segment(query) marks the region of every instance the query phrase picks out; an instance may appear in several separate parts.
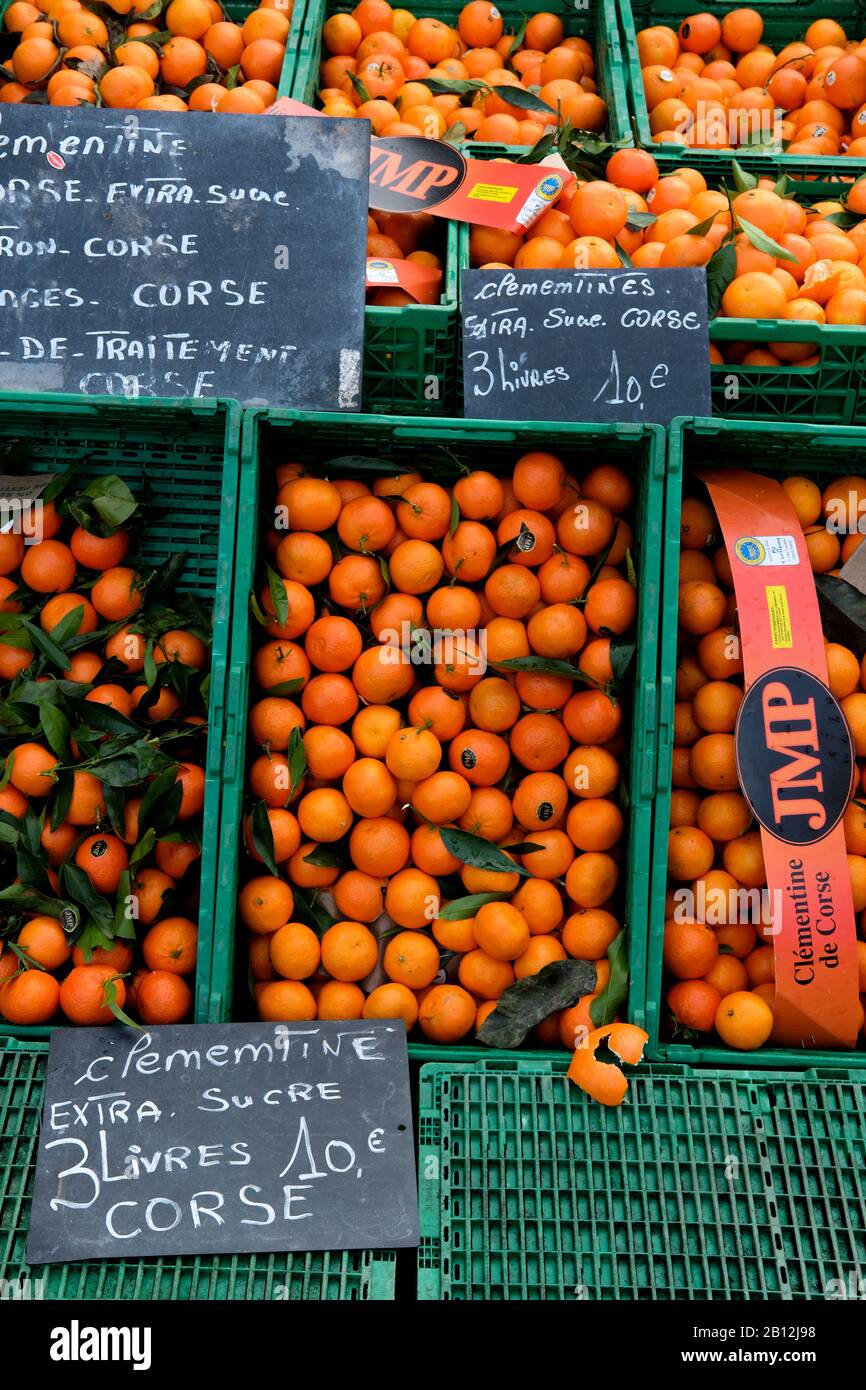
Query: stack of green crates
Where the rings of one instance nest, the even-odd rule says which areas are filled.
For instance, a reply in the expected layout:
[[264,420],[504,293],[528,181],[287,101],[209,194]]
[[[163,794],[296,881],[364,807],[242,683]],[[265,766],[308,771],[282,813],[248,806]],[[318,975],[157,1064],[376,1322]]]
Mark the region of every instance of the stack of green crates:
[[694,469],[735,467],[783,477],[792,474],[807,476],[823,488],[834,477],[860,473],[863,464],[864,432],[852,429],[713,419],[677,419],[670,428],[665,510],[659,687],[658,781],[653,816],[653,863],[649,917],[645,1017],[651,1057],[686,1064],[698,1062],[716,1067],[735,1066],[769,1068],[814,1067],[856,1070],[866,1083],[866,1051],[797,1050],[766,1046],[755,1052],[740,1053],[716,1043],[698,1046],[667,1040],[663,1012],[663,935],[664,927],[677,651],[680,508],[683,492]]
[[[469,464],[502,473],[525,449],[541,445],[552,449],[570,466],[583,466],[603,459],[634,474],[638,486],[635,557],[639,593],[628,797],[629,845],[624,885],[625,919],[629,925],[633,975],[638,981],[643,975],[649,876],[651,802],[655,784],[656,667],[659,564],[664,466],[664,432],[658,427],[498,423],[455,420],[427,422],[360,416],[353,418],[353,447],[359,455],[378,457],[395,465],[423,469],[425,457],[458,457]],[[273,466],[287,457],[318,466],[344,452],[344,422],[326,414],[259,411],[246,413],[238,522],[238,563],[236,568],[226,719],[227,732],[217,897],[220,931],[213,962],[210,1021],[254,1016],[244,969],[237,971],[235,931],[245,780],[245,732],[250,693],[252,623],[248,601],[255,582],[261,519]],[[410,1045],[414,1056],[479,1056],[479,1047],[437,1049],[421,1041]],[[627,1017],[642,1023],[643,991],[632,990]],[[345,466],[350,475],[363,470],[350,458]]]
[[[668,151],[678,147],[670,145],[654,146],[644,94],[636,35],[639,30],[656,25],[678,29],[683,19],[695,12],[709,13],[720,19],[737,7],[733,0],[711,0],[691,7],[686,0],[616,0],[619,14],[629,100],[637,144],[653,150],[660,149]],[[818,19],[834,19],[846,30],[848,37],[859,40],[866,36],[866,12],[856,0],[763,0],[757,7],[764,21],[762,40],[778,53],[788,43],[802,39],[810,24]],[[782,169],[791,174],[807,173],[821,178],[850,178],[863,171],[863,161],[840,156],[809,156],[762,152],[758,146],[739,149],[735,155],[744,167],[760,173],[768,160],[779,161]],[[730,164],[731,152],[682,147],[683,160],[706,175],[725,172]]]

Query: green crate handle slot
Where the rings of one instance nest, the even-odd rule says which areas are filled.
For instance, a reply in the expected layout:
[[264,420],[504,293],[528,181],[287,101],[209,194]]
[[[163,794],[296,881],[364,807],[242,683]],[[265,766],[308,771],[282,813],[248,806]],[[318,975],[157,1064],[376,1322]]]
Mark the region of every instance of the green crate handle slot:
[[649,801],[654,794],[656,779],[656,759],[653,745],[657,719],[656,686],[647,684],[642,686],[638,693],[640,727],[644,729],[648,745],[643,751],[640,764],[640,796]]

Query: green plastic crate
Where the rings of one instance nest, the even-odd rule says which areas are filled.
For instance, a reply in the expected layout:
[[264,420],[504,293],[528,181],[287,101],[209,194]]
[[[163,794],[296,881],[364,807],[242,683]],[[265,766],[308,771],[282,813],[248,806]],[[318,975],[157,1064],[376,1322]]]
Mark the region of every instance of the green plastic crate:
[[[866,327],[791,323],[786,320],[752,320],[717,318],[710,324],[710,340],[714,343],[743,342],[759,346],[776,341],[814,344],[820,359],[814,366],[745,367],[733,364],[710,366],[713,414],[740,420],[758,419],[833,425],[866,424]],[[798,202],[805,206],[838,196],[838,188],[825,180],[793,183]],[[674,173],[678,164],[694,165],[689,154],[683,160],[668,154],[656,158],[663,174]],[[705,174],[710,187],[717,187],[726,179],[731,184],[731,155],[725,167]],[[783,171],[783,161],[776,159],[764,171],[778,178]]]
[[[297,64],[302,48],[302,34],[307,0],[295,0],[290,29],[286,44],[286,50],[278,87],[278,95],[289,96],[294,83]],[[223,0],[223,8],[230,20],[241,25],[245,18],[259,6],[251,0]],[[5,35],[0,62],[5,62],[8,55],[7,51],[12,52],[13,36]],[[0,22],[7,9],[15,0],[0,0]]]
[[[637,144],[656,152],[660,148],[666,150],[681,149],[684,161],[706,174],[724,168],[731,160],[731,152],[692,149],[672,145],[658,146],[654,143],[645,101],[636,36],[637,31],[652,25],[663,25],[677,30],[683,19],[696,11],[684,0],[617,0],[628,93]],[[802,38],[807,28],[815,19],[832,18],[842,24],[849,36],[859,39],[866,36],[866,8],[856,0],[765,0],[758,8],[764,21],[763,41],[777,52],[788,43]],[[854,177],[863,171],[865,161],[843,156],[783,155],[746,148],[735,156],[746,167],[759,172],[770,158],[789,173],[806,172],[825,177]],[[720,18],[737,8],[736,0],[710,0],[699,9]]]
[[642,1065],[630,1075],[628,1096],[620,1107],[608,1109],[590,1100],[565,1077],[565,1063],[519,1061],[507,1069],[498,1063],[421,1068],[419,1099],[419,1172],[421,1244],[418,1257],[418,1301],[469,1300],[784,1300],[861,1297],[866,1273],[866,1079],[844,1075],[740,1073]]
[[[419,452],[442,447],[473,463],[497,472],[535,443],[559,452],[567,465],[605,460],[635,469],[639,479],[636,556],[639,577],[638,646],[636,659],[629,778],[629,850],[624,889],[634,978],[640,979],[645,972],[645,920],[649,889],[651,803],[655,787],[656,653],[658,642],[658,591],[664,461],[663,431],[658,426],[610,426],[477,422],[457,420],[427,422],[359,416],[353,419],[353,449],[415,467]],[[258,548],[259,485],[273,464],[289,457],[314,462],[343,452],[345,433],[331,415],[261,410],[247,412],[244,425],[231,650],[226,705],[227,749],[220,837],[217,908],[220,924],[213,960],[211,1003],[208,1022],[241,1017],[251,1006],[243,1000],[244,981],[235,979],[235,927],[245,775],[244,738],[248,706],[252,626],[248,599],[253,586]],[[414,1041],[409,1047],[413,1058],[479,1056],[477,1046],[441,1049]],[[642,1023],[643,990],[631,990],[627,1017]]]
[[[213,605],[213,637],[202,856],[199,949],[195,991],[195,1019],[207,1016],[217,869],[215,851],[220,805],[224,731],[223,722],[238,481],[241,413],[235,402],[132,401],[46,394],[24,396],[0,395],[0,472],[5,447],[23,440],[27,445],[26,462],[16,456],[8,472],[58,472],[79,463],[81,478],[118,473],[138,497],[147,488],[149,515],[141,538],[144,562],[157,567],[173,553],[186,549],[188,558],[179,589],[191,591]],[[23,1027],[0,1022],[0,1036],[43,1038],[49,1036],[50,1026]]]
[[363,402],[365,411],[381,414],[431,416],[448,414],[452,409],[456,377],[456,346],[458,327],[458,268],[457,263],[458,223],[448,221],[439,225],[445,243],[442,291],[439,303],[434,305],[413,304],[400,307],[366,307],[364,317]]
[[667,1041],[662,1037],[663,937],[671,779],[676,666],[680,512],[684,481],[694,467],[736,467],[777,474],[805,474],[823,486],[833,477],[861,470],[866,431],[845,428],[681,418],[670,426],[665,510],[659,695],[658,781],[653,818],[653,854],[647,962],[645,1026],[650,1036],[650,1056],[680,1063],[698,1062],[716,1067],[733,1066],[771,1068],[813,1067],[866,1070],[866,1051],[801,1050],[769,1047],[741,1054],[720,1044],[695,1045]]
[[[626,77],[614,0],[520,0],[504,0],[497,6],[505,21],[506,32],[517,33],[527,17],[539,12],[554,13],[562,18],[566,36],[586,37],[593,44],[598,90],[608,106],[608,138],[630,145],[634,144],[626,92]],[[333,14],[350,12],[354,7],[352,0],[308,0],[302,39],[301,59],[297,66],[292,97],[314,106],[319,83],[319,72],[322,55],[321,33],[324,23]],[[427,4],[412,11],[418,16],[437,18],[454,27],[463,5],[460,0],[428,0]]]
[[390,1300],[394,1297],[396,1263],[394,1253],[362,1251],[163,1257],[27,1266],[25,1255],[46,1071],[47,1045],[9,1041],[0,1046],[0,1283],[6,1298],[13,1298],[17,1288],[26,1296],[56,1300],[263,1301]]

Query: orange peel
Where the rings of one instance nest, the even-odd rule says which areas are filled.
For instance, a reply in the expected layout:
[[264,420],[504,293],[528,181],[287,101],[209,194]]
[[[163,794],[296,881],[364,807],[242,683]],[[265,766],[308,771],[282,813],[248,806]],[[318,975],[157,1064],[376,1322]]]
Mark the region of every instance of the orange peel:
[[644,1047],[649,1041],[648,1033],[632,1024],[615,1022],[593,1030],[588,1036],[584,1044],[576,1049],[568,1069],[568,1077],[593,1099],[604,1105],[613,1106],[621,1104],[628,1090],[627,1079],[619,1067],[599,1059],[596,1054],[601,1043],[606,1042],[609,1049],[620,1061],[633,1066],[641,1061]]
[[841,275],[839,271],[834,271],[832,261],[823,258],[807,268],[803,282],[798,291],[798,297],[807,298],[819,304],[825,304],[840,287]]

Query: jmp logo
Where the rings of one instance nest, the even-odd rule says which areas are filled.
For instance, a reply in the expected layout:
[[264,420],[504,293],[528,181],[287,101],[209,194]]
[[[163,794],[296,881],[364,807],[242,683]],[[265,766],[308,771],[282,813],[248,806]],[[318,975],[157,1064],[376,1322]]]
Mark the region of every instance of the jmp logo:
[[851,737],[843,714],[831,691],[812,674],[794,668],[778,668],[766,673],[748,689],[740,708],[736,730],[737,771],[745,795],[759,823],[780,840],[793,844],[809,844],[823,840],[840,820],[850,795],[855,770]]
[[765,557],[765,549],[761,542],[755,537],[744,537],[737,541],[735,548],[735,553],[742,563],[749,565],[759,565]]

